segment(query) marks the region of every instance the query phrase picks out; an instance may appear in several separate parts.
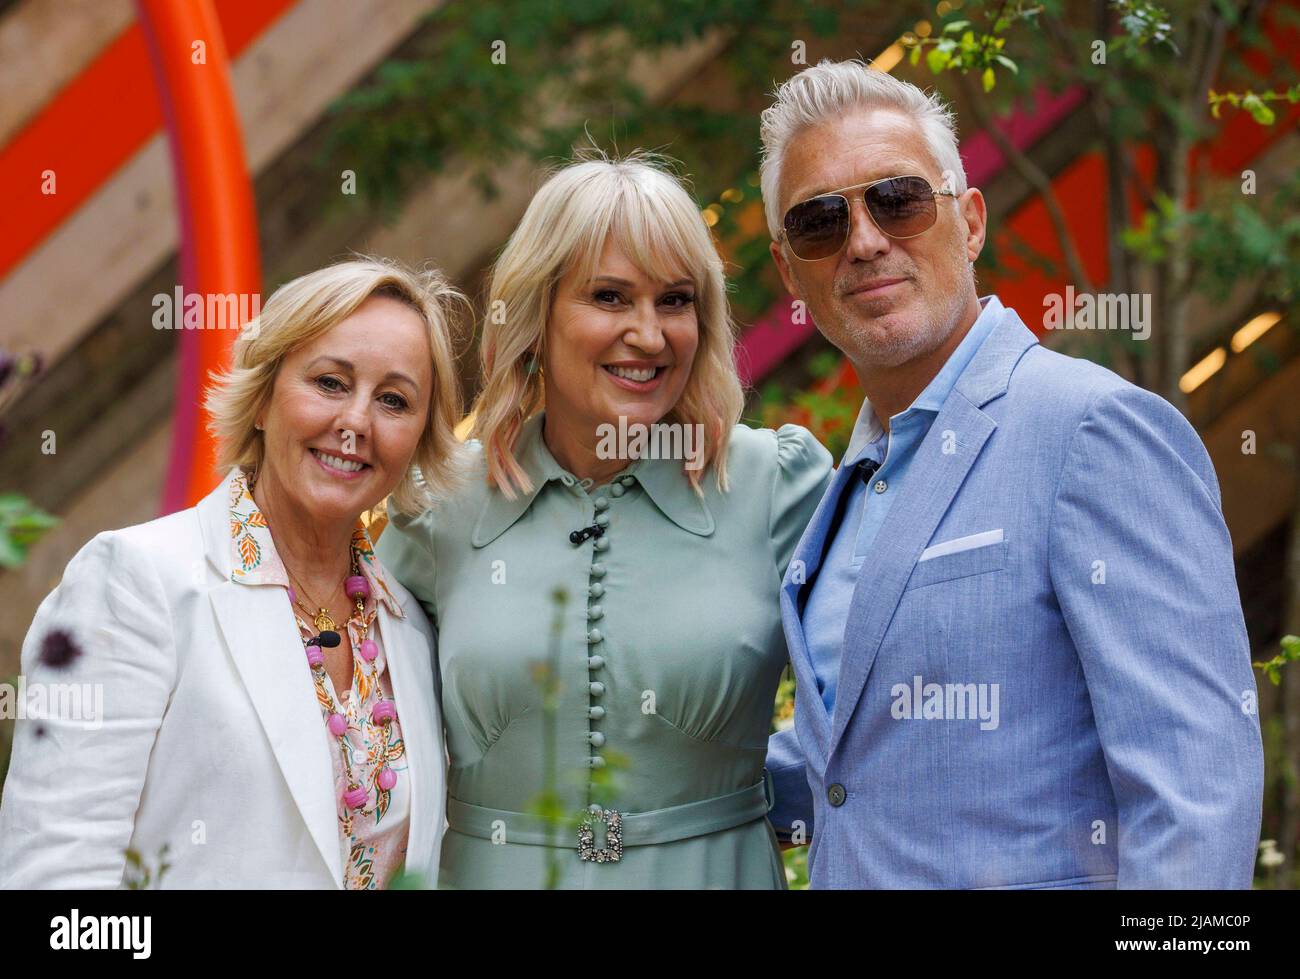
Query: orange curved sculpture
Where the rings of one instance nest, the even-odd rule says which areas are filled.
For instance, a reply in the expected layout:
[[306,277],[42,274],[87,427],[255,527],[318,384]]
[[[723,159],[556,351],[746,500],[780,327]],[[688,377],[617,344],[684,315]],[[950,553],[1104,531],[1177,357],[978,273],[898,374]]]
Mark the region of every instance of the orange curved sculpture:
[[[260,263],[255,206],[230,79],[229,58],[213,0],[135,0],[155,75],[171,149],[180,231],[181,285],[186,296],[236,295],[250,299],[236,307],[255,309],[260,302]],[[170,456],[161,509],[165,513],[191,506],[208,493],[221,477],[215,466],[215,445],[206,428],[202,399],[208,372],[225,368],[241,322],[205,323],[202,329],[178,329],[175,334],[180,345]]]

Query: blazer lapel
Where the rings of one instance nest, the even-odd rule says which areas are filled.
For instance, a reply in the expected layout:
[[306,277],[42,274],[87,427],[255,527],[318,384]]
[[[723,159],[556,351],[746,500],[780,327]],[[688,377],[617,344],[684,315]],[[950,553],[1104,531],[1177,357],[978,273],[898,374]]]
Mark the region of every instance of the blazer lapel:
[[[858,703],[874,661],[921,551],[926,547],[997,424],[981,408],[1006,392],[1015,363],[1038,341],[1013,311],[1007,308],[957,382],[917,450],[907,478],[907,492],[895,501],[878,533],[852,596],[842,649],[829,752],[834,752]],[[945,454],[940,443],[946,430],[955,434],[955,451]]]
[[342,859],[332,763],[311,672],[302,649],[302,641],[291,610],[278,588],[238,583],[230,580],[229,537],[229,478],[198,505],[208,559],[223,573],[223,580],[208,593],[223,638],[256,711],[291,794],[337,886],[342,886]]
[[438,781],[433,775],[444,763],[440,757],[425,758],[421,753],[421,745],[441,743],[440,732],[433,729],[437,714],[432,673],[418,669],[419,657],[426,657],[432,665],[432,650],[420,649],[420,633],[397,619],[380,602],[378,618],[394,700],[399,707],[411,794],[407,864],[408,868],[422,868],[430,863],[432,843],[436,828],[433,823],[439,818],[436,794]]
[[789,653],[796,677],[796,689],[814,692],[809,702],[816,708],[811,711],[818,729],[819,743],[824,743],[830,720],[820,696],[815,695],[816,681],[800,613],[800,595],[820,566],[830,527],[838,502],[854,473],[854,467],[841,466],[834,474],[832,480],[802,536],[789,564],[781,587],[780,600]]

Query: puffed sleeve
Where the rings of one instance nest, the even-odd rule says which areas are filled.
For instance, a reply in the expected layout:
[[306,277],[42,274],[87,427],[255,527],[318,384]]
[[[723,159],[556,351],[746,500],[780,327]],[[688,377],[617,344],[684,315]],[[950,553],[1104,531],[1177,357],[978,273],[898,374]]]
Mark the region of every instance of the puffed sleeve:
[[436,570],[433,551],[434,511],[428,508],[420,514],[412,515],[393,508],[390,501],[389,521],[375,546],[375,553],[385,568],[416,597],[435,628],[438,624],[435,606]]
[[[175,683],[176,657],[171,617],[161,579],[147,552],[125,540],[118,532],[103,532],[83,547],[68,565],[59,586],[41,603],[23,644],[21,658],[26,718],[16,725],[11,763],[0,807],[0,888],[115,888],[122,885],[128,849],[154,743]],[[46,643],[57,631],[66,633],[72,643]]]
[[770,533],[779,574],[783,575],[803,532],[814,513],[830,482],[832,467],[832,456],[806,428],[788,423],[776,431],[777,465],[771,490]]

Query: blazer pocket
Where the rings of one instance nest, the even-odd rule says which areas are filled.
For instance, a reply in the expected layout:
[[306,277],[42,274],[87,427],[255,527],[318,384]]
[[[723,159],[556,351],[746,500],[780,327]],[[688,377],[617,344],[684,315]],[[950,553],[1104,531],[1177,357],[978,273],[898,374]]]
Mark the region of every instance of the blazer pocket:
[[1004,539],[998,541],[918,561],[908,581],[906,589],[910,590],[945,581],[997,571],[1005,567],[1008,542]]

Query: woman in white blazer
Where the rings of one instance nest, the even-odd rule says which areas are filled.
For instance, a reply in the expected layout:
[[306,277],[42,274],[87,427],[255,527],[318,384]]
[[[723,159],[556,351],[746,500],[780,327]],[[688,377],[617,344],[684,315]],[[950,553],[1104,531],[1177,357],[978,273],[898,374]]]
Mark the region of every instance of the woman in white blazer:
[[[149,872],[158,887],[379,889],[405,871],[434,882],[444,820],[445,768],[432,630],[419,604],[376,560],[361,514],[389,495],[403,510],[428,505],[458,481],[460,450],[452,428],[461,410],[450,333],[462,297],[435,272],[416,273],[380,259],[347,261],[299,278],[279,289],[237,340],[233,369],[216,378],[206,400],[226,479],[195,507],[141,525],[100,533],[75,556],[36,614],[22,650],[28,717],[18,723],[0,811],[0,887],[119,887]],[[86,695],[79,704],[57,693],[76,684]]]

